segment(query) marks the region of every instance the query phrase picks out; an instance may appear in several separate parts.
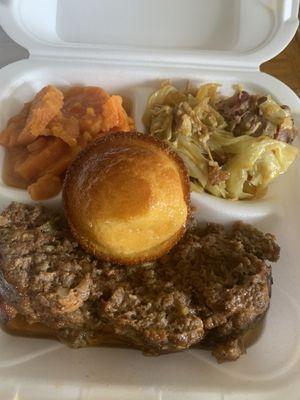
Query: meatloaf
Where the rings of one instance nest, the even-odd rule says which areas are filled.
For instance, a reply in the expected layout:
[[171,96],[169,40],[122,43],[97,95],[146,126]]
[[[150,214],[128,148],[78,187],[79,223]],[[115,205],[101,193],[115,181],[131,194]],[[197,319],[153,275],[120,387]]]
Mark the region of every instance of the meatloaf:
[[99,260],[86,253],[72,237],[63,216],[41,207],[12,203],[0,216],[0,297],[1,301],[0,318],[5,323],[19,315],[32,327],[42,324],[55,337],[73,347],[107,344],[116,344],[141,349],[144,353],[154,355],[186,349],[195,344],[209,348],[219,361],[237,359],[243,351],[242,338],[244,333],[263,317],[269,306],[272,280],[271,267],[265,260],[276,261],[279,256],[279,248],[273,235],[263,233],[250,225],[238,222],[227,229],[220,225],[208,224],[203,227],[192,220],[184,237],[168,254],[153,262],[128,267]]

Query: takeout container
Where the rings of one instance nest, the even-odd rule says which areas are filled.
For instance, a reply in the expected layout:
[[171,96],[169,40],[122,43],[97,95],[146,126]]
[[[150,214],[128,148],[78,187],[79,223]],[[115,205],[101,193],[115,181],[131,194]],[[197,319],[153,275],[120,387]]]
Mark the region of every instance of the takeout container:
[[[269,93],[281,103],[289,105],[295,117],[300,119],[300,100],[286,85],[272,77],[259,71],[259,65],[279,53],[293,37],[298,25],[297,14],[300,0],[113,0],[0,0],[0,23],[8,35],[29,51],[29,58],[3,68],[0,72],[0,128],[4,127],[8,118],[12,115],[41,88],[49,83],[62,87],[73,85],[96,85],[123,96],[135,119],[139,130],[143,130],[141,119],[149,94],[158,87],[161,80],[170,79],[177,85],[184,85],[188,79],[194,83],[215,82],[223,84],[222,90],[229,94],[232,84],[241,83],[246,90],[257,93]],[[134,350],[111,348],[99,348],[72,350],[54,341],[15,337],[0,331],[0,399],[132,399],[240,399],[297,399],[300,387],[300,293],[299,211],[300,191],[298,187],[300,166],[297,161],[283,177],[277,179],[264,199],[252,201],[234,201],[218,199],[208,194],[191,194],[199,219],[228,223],[238,218],[253,223],[260,228],[276,233],[282,247],[281,260],[273,268],[274,281],[271,305],[263,331],[238,361],[219,365],[206,351],[194,349],[181,353],[149,358]],[[27,192],[8,187],[0,181],[0,203],[2,208],[12,200],[31,202]],[[60,196],[46,202],[59,207]],[[3,161],[3,149],[0,150],[0,166]]]

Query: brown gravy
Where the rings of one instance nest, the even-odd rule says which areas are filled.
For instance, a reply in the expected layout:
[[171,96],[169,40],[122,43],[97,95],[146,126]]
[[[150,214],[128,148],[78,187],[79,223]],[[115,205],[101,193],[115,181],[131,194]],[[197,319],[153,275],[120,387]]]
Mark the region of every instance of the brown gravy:
[[[29,337],[38,338],[48,338],[57,339],[57,335],[53,330],[42,324],[38,323],[30,324],[25,321],[24,317],[18,314],[16,317],[6,323],[1,325],[1,327],[6,333],[17,336]],[[242,337],[243,345],[247,348],[255,344],[262,334],[265,326],[265,318],[256,323],[254,327],[248,330]],[[126,346],[126,344],[116,338],[114,334],[106,335],[104,334],[102,338],[100,333],[98,333],[97,338],[94,345],[96,346],[100,344],[112,345],[121,344]],[[192,347],[202,347],[201,344]],[[89,345],[93,345],[92,343]]]
[[30,324],[26,322],[22,316],[18,314],[16,317],[6,323],[1,325],[1,328],[7,333],[18,336],[39,338],[41,337],[45,338],[49,338],[53,337],[54,333],[51,329],[42,324],[38,323]]
[[243,335],[242,339],[244,344],[245,348],[247,348],[255,344],[261,336],[264,330],[265,324],[266,319],[264,317],[263,319],[259,321]]
[[[40,323],[36,323],[32,324],[27,323],[23,316],[17,314],[13,319],[4,324],[0,324],[1,329],[5,332],[9,334],[14,336],[36,338],[42,338],[46,339],[59,340],[56,332],[50,328]],[[89,347],[97,347],[101,346],[112,347],[123,347],[130,348],[131,346],[123,339],[116,334],[109,332],[96,332],[94,338],[91,337],[88,344]]]

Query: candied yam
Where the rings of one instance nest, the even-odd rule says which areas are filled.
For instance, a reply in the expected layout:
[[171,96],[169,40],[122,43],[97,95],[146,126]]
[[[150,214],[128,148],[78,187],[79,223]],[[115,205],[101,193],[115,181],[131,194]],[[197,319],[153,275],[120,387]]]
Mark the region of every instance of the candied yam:
[[88,144],[89,143],[93,140],[93,137],[89,132],[85,131],[84,133],[79,136],[78,141],[78,146],[82,149],[84,149]]
[[69,148],[67,152],[58,159],[52,164],[48,167],[46,168],[45,173],[45,174],[58,175],[62,175],[66,170],[75,157],[79,152],[82,149],[79,147],[71,147],[73,148]]
[[10,140],[12,140],[14,142],[16,139],[16,132],[13,127],[11,131],[11,127],[7,127],[1,132],[0,137],[0,145],[1,145],[8,148],[11,147],[10,144]]
[[31,182],[35,180],[42,175],[45,170],[64,154],[69,150],[69,146],[60,139],[58,138],[50,138],[47,144],[39,153],[31,153],[24,162],[17,166],[16,166],[15,170],[22,178],[26,179]]
[[118,116],[119,120],[118,125],[114,128],[120,131],[124,131],[125,132],[130,131],[130,130],[127,113],[126,112],[122,106],[121,106],[118,111]]
[[72,147],[77,145],[77,140],[80,134],[79,123],[78,119],[74,117],[63,117],[63,116],[59,118],[55,118],[48,124],[49,134],[62,139],[67,144]]
[[98,115],[102,113],[103,104],[109,99],[109,95],[102,89],[98,87],[86,86],[88,87],[76,87],[72,88],[65,92],[64,99],[63,113],[67,116],[73,116],[77,118],[81,118],[86,116],[88,114],[92,116]]
[[133,120],[130,118],[128,116],[122,105],[122,98],[116,95],[112,95],[109,99],[104,106],[103,111],[103,115],[102,132],[129,131],[134,127]]
[[39,136],[38,138],[34,140],[31,144],[27,145],[27,150],[31,153],[38,152],[42,150],[47,144],[48,142],[48,138],[43,136]]
[[79,120],[74,117],[68,117],[70,118],[63,117],[62,120],[62,126],[65,133],[64,137],[62,134],[61,138],[67,143],[71,146],[75,146],[77,144],[77,140],[80,134],[80,127]]
[[[134,122],[127,114],[122,105],[122,98],[118,96],[109,96],[103,89],[96,87],[75,87],[66,91],[65,98],[61,91],[52,86],[46,86],[37,94],[32,102],[25,104],[20,113],[10,118],[5,129],[0,134],[0,144],[6,147],[6,161],[8,170],[6,181],[9,185],[23,188],[27,187],[31,197],[35,200],[42,200],[50,197],[58,193],[60,189],[62,176],[80,150],[84,149],[98,134],[119,130],[129,131],[134,129]],[[7,153],[11,150],[15,150],[14,157]]]
[[112,129],[119,124],[119,108],[122,107],[122,100],[120,96],[111,96],[104,105],[103,108],[103,120],[101,128],[102,133],[103,132],[108,132]]
[[0,134],[0,145],[5,147],[10,148],[18,144],[18,138],[20,133],[23,129],[25,125],[29,112],[32,103],[25,103],[20,113],[14,116],[9,119],[6,127]]
[[109,96],[103,89],[96,87],[88,86],[86,87],[74,87],[65,92],[64,99],[64,105],[62,111],[64,116],[70,117],[72,116],[76,118],[80,121],[80,128],[81,132],[87,131],[92,134],[98,133],[101,127],[102,121],[103,106],[109,98]]
[[38,180],[30,185],[27,189],[32,199],[32,200],[37,201],[45,200],[52,197],[57,195],[60,192],[62,185],[60,177],[54,175],[48,174],[41,176]]
[[18,144],[22,145],[26,145],[32,142],[37,136],[41,135],[48,124],[60,111],[63,105],[63,94],[60,90],[53,86],[48,85],[36,94],[31,106],[26,123],[18,138]]
[[3,181],[6,185],[19,188],[26,189],[28,185],[28,181],[20,177],[15,171],[15,166],[21,164],[28,156],[28,150],[23,147],[13,147],[11,148],[7,148],[5,152],[5,156],[3,165],[2,176]]
[[129,131],[135,131],[136,127],[135,128],[135,123],[133,119],[134,118],[132,118],[128,116],[127,115],[128,123]]

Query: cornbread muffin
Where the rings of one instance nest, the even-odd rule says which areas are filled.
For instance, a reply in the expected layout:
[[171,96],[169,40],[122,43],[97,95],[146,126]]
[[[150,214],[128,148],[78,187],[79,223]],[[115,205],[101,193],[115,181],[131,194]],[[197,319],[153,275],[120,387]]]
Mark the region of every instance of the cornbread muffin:
[[69,169],[64,182],[63,193],[64,210],[73,235],[86,250],[100,258],[124,264],[134,264],[144,261],[153,260],[166,253],[184,234],[190,205],[188,176],[184,165],[180,158],[166,145],[160,141],[144,134],[119,132],[106,135],[95,141],[79,155]]

